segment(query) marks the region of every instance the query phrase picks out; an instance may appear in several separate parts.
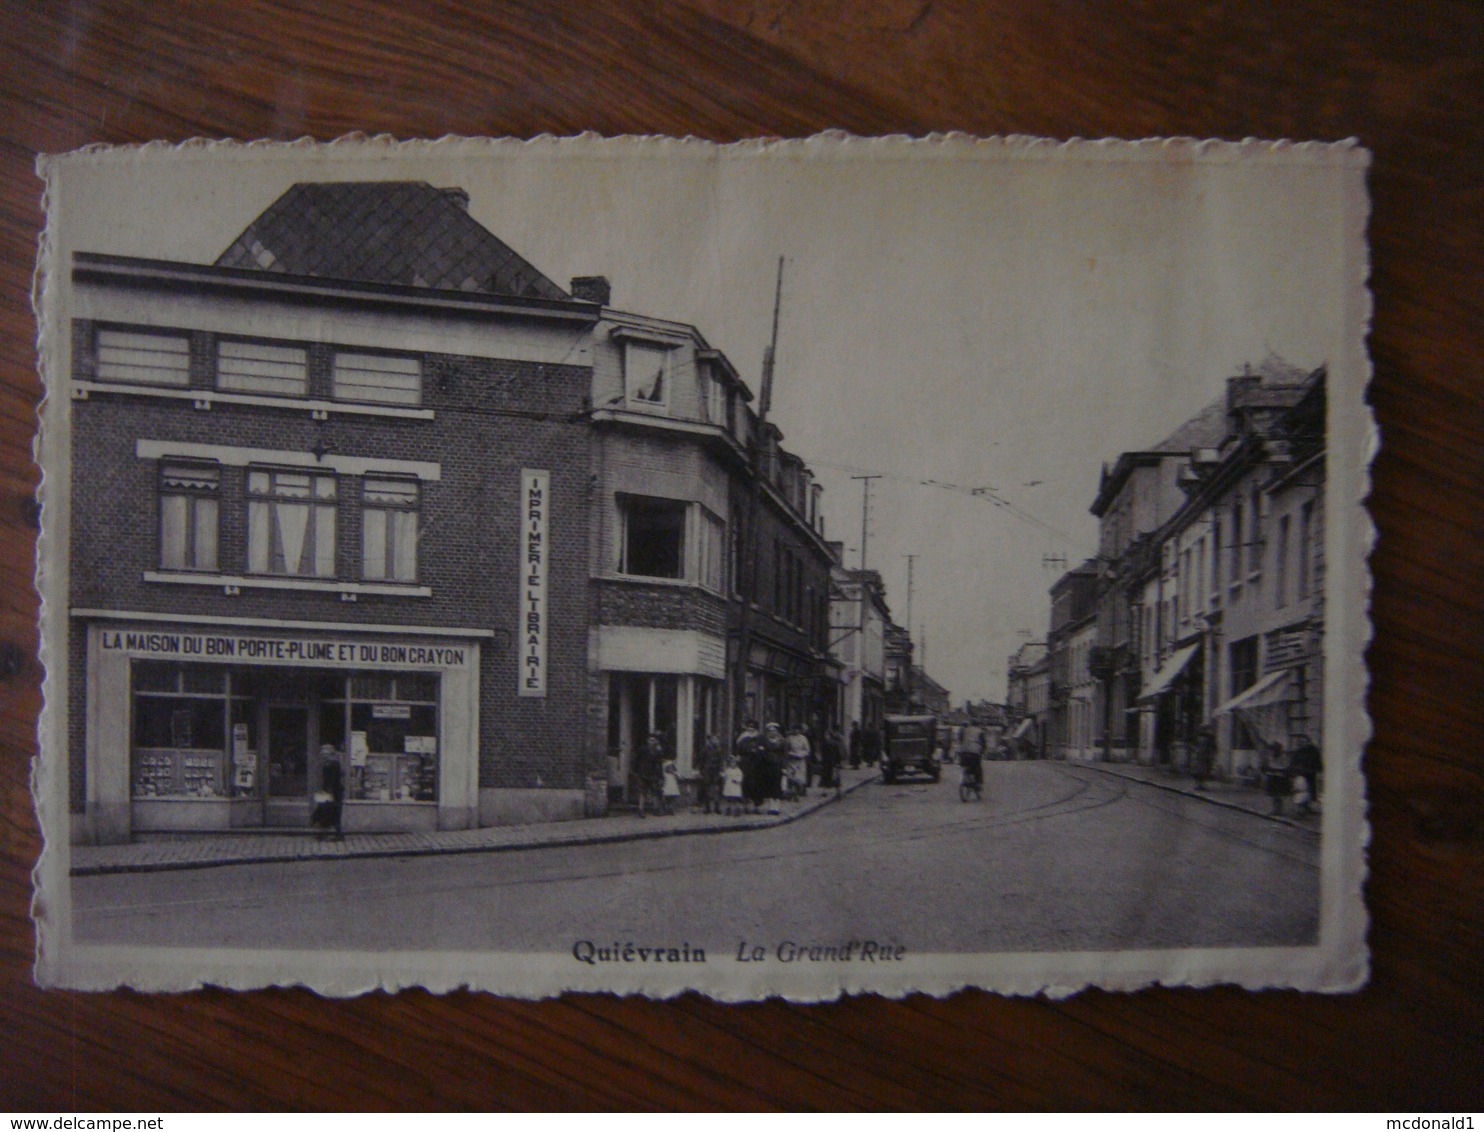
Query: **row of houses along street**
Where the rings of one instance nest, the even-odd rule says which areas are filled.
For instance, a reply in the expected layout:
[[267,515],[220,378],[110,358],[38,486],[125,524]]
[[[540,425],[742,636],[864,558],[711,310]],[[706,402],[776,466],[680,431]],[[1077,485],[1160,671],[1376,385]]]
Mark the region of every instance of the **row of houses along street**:
[[1104,467],[1090,509],[1100,522],[1099,552],[1059,577],[1050,589],[1050,616],[1044,640],[1026,642],[1010,659],[1007,698],[1016,733],[1028,750],[1056,759],[1122,761],[1187,770],[1203,726],[1213,728],[1216,776],[1250,782],[1260,773],[1262,745],[1279,743],[1288,751],[1308,739],[1322,750],[1324,605],[1325,368],[1306,372],[1272,356],[1226,381],[1223,397],[1148,450],[1124,452]]
[[594,274],[559,287],[470,216],[465,193],[418,182],[297,184],[266,209],[210,265],[78,252],[71,267],[71,490],[64,506],[71,539],[67,689],[72,840],[108,844],[145,832],[304,827],[327,759],[343,767],[347,831],[459,829],[594,815],[628,799],[634,754],[655,734],[687,779],[708,735],[727,741],[748,717],[807,728],[874,731],[887,711],[947,703],[947,693],[915,665],[908,631],[894,624],[879,572],[846,568],[844,544],[827,538],[820,486],[768,415],[767,378],[757,394],[696,326],[615,309],[608,280]]

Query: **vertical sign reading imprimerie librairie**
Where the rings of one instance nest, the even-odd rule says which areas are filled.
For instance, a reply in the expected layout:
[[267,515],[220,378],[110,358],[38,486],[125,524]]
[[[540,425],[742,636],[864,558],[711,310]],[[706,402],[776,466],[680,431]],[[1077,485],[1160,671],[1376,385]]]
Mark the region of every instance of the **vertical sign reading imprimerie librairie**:
[[521,521],[522,539],[521,564],[521,660],[519,680],[519,696],[545,697],[546,692],[546,595],[547,581],[549,494],[549,474],[546,470],[523,469],[521,475]]

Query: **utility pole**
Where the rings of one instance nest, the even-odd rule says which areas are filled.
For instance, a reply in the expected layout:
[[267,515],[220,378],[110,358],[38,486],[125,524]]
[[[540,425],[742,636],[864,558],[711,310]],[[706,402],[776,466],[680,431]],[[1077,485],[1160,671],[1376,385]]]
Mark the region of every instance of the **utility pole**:
[[868,639],[867,632],[868,617],[869,587],[866,572],[869,520],[870,484],[881,475],[858,475],[849,478],[863,482],[862,525],[858,592],[860,600],[858,668],[858,699],[859,721],[863,730],[868,726],[866,707],[864,675],[866,671]]
[[867,557],[871,484],[875,480],[882,478],[880,474],[852,475],[851,480],[863,481],[862,526],[862,535],[860,553],[860,568],[863,572],[867,567]]
[[914,567],[917,554],[908,554],[906,556],[908,566],[907,602],[906,607],[905,626],[908,632],[908,662],[904,676],[904,689],[909,712],[912,706],[913,672],[911,627],[912,623],[912,605],[914,590]]
[[749,438],[752,481],[745,522],[741,538],[744,579],[738,579],[741,596],[738,626],[738,647],[736,660],[733,731],[748,717],[747,697],[751,648],[751,605],[757,594],[759,548],[757,534],[758,513],[762,494],[762,480],[765,473],[766,427],[771,398],[779,323],[784,259],[779,256],[770,342],[764,351],[757,426]]

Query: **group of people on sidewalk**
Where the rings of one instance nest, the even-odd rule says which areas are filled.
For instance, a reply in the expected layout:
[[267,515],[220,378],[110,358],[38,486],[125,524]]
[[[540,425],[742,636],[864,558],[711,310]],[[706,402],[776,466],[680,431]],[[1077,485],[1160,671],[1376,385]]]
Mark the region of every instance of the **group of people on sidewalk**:
[[[715,734],[704,737],[695,768],[694,807],[697,812],[740,816],[745,813],[779,814],[784,801],[799,803],[817,786],[827,791],[837,789],[845,747],[840,731],[830,728],[814,743],[802,727],[794,726],[786,731],[773,721],[760,728],[756,720],[748,720],[735,740],[731,753],[725,753]],[[668,816],[683,795],[677,762],[666,758],[662,738],[655,733],[636,754],[633,769],[638,814],[644,818],[650,810]]]
[[[1307,735],[1297,735],[1291,750],[1278,741],[1259,742],[1260,760],[1257,769],[1263,791],[1270,801],[1270,816],[1282,816],[1285,802],[1291,799],[1299,815],[1309,814],[1318,798],[1318,778],[1322,765],[1321,752]],[[1204,790],[1213,774],[1217,749],[1214,728],[1204,724],[1197,732],[1195,743],[1191,753],[1190,772],[1198,791]]]

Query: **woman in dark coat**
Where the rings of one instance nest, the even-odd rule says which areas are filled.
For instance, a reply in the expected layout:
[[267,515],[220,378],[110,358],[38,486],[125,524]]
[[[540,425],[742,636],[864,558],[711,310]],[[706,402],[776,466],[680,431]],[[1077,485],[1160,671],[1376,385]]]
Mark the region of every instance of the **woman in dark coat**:
[[322,771],[322,793],[328,795],[327,799],[318,799],[312,814],[312,821],[320,830],[318,836],[322,839],[333,834],[334,840],[343,841],[343,810],[345,793],[343,773],[338,748],[326,743],[321,749]]
[[1275,741],[1266,745],[1262,768],[1264,789],[1271,802],[1271,816],[1281,816],[1284,798],[1291,790],[1291,762],[1281,743]]
[[652,797],[657,810],[662,809],[663,770],[665,759],[663,743],[658,733],[652,733],[644,744],[635,752],[634,773],[636,784],[638,814],[641,818],[647,816],[646,803]]

